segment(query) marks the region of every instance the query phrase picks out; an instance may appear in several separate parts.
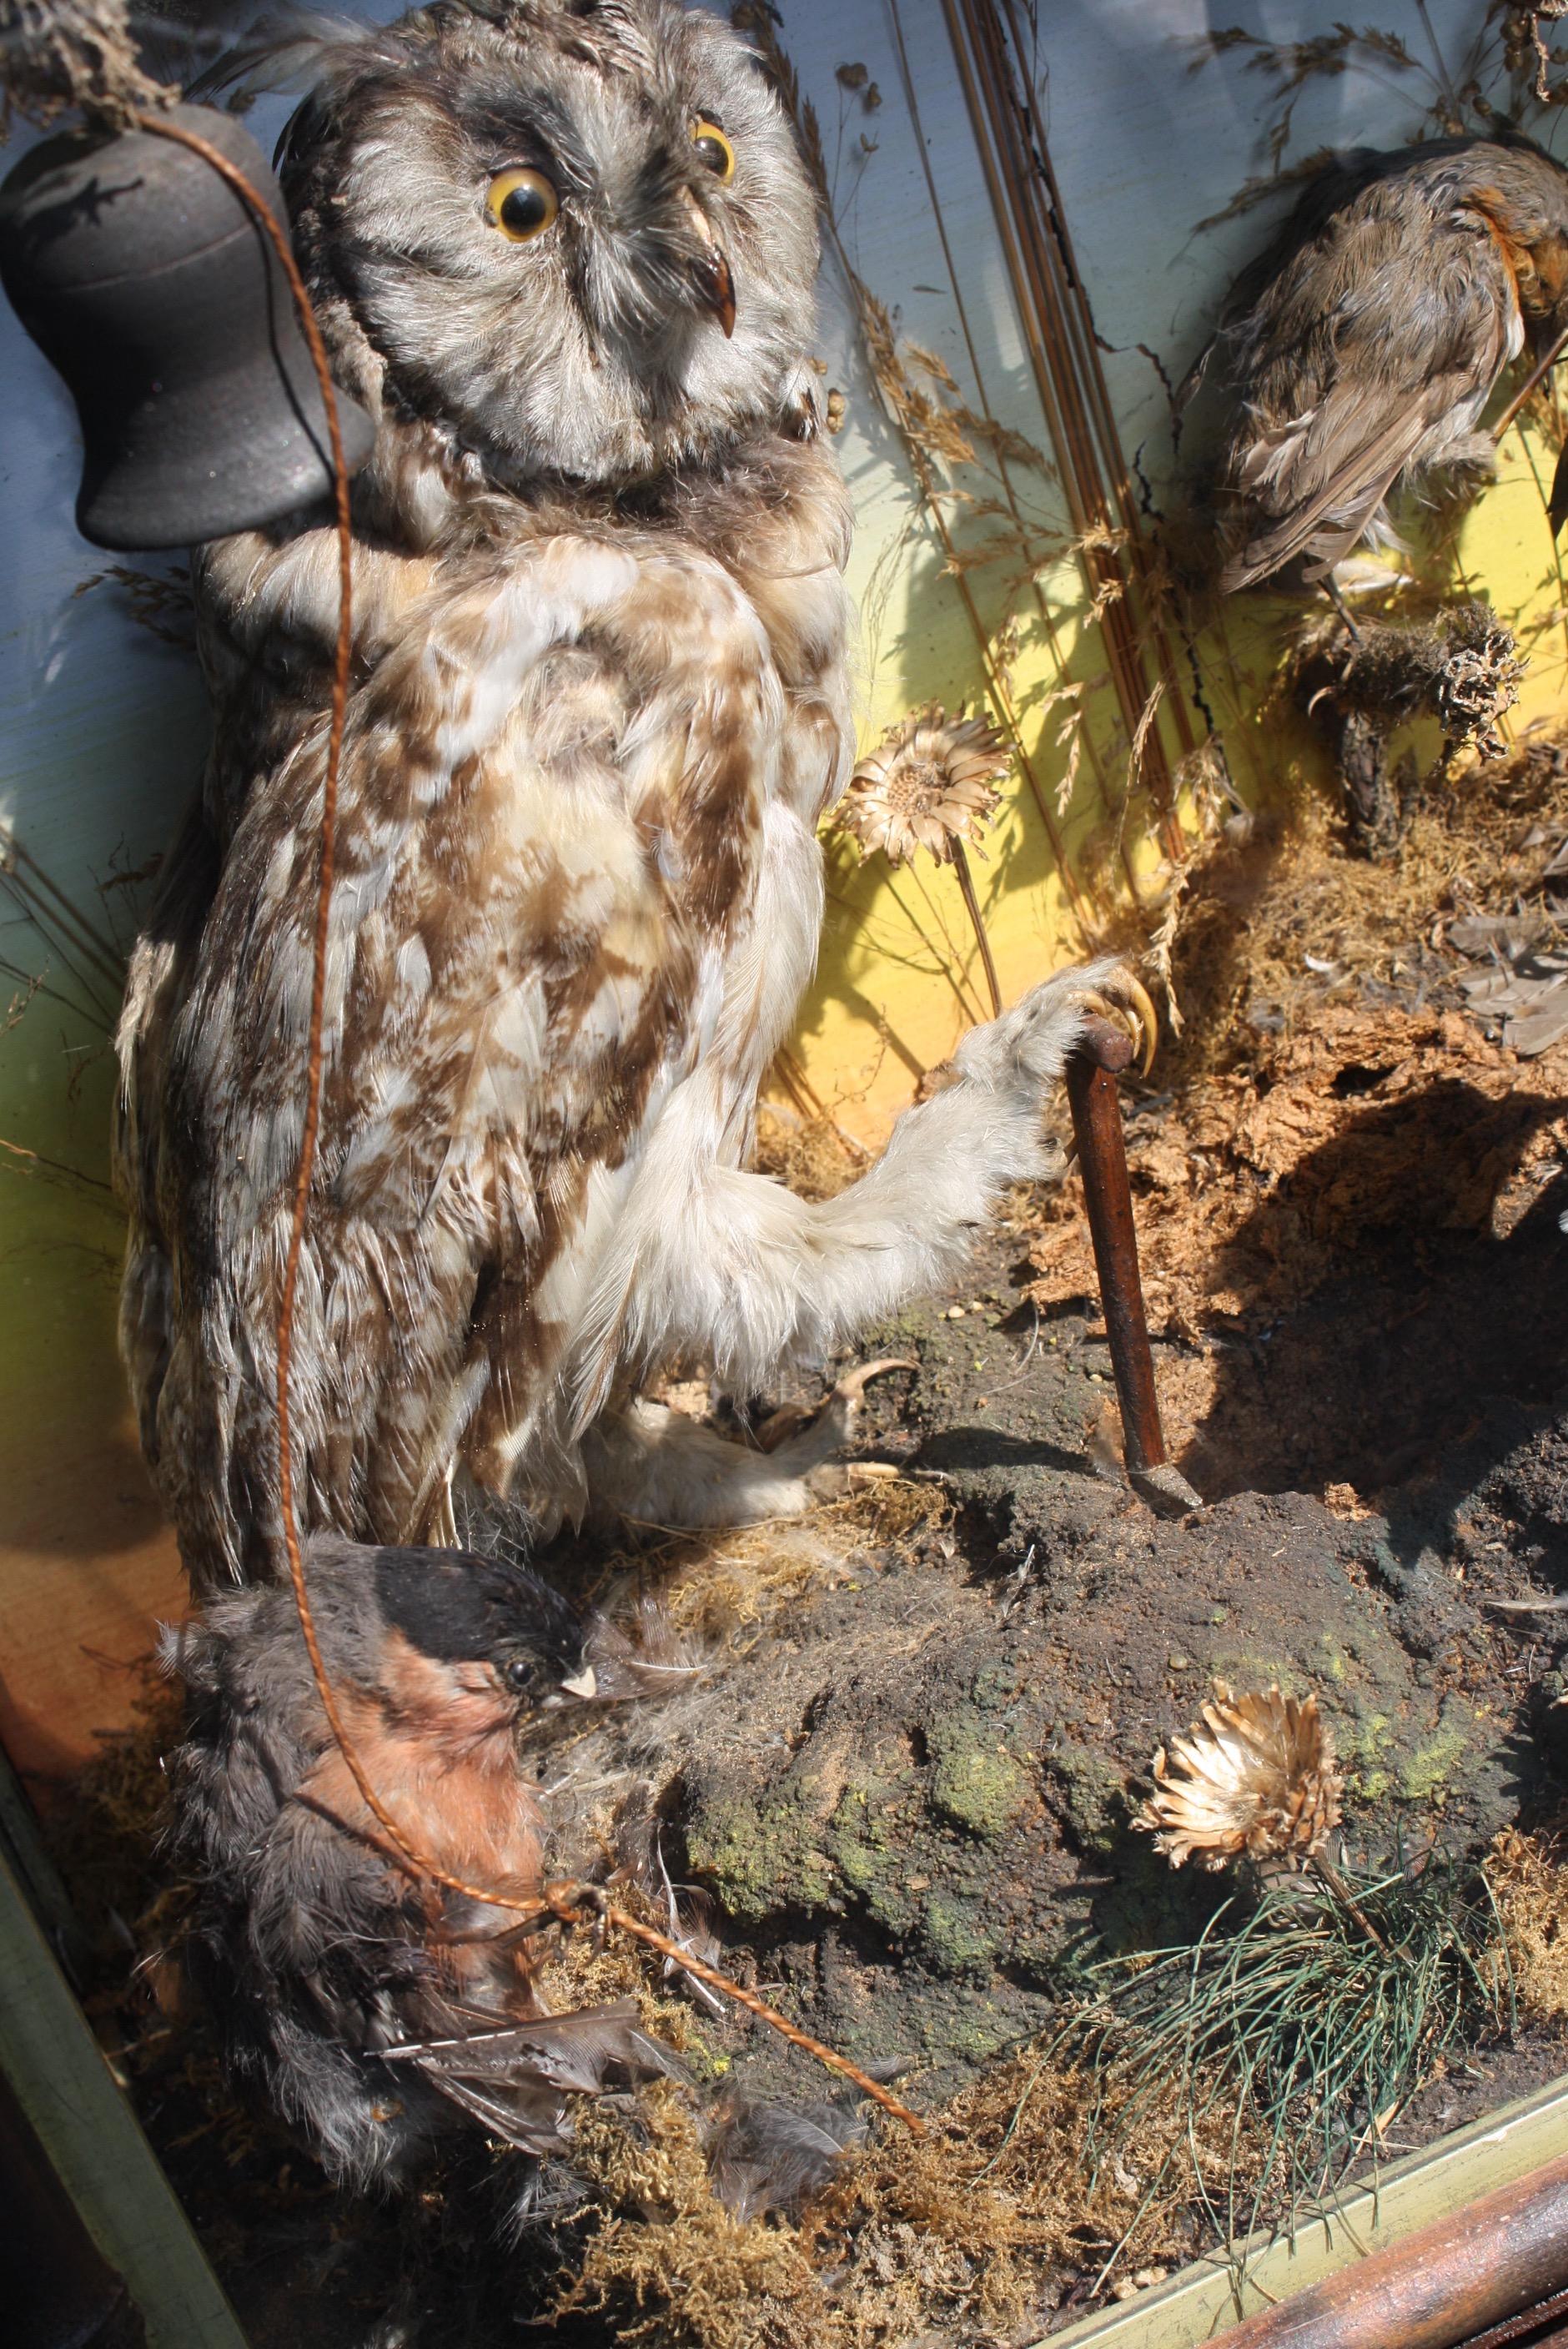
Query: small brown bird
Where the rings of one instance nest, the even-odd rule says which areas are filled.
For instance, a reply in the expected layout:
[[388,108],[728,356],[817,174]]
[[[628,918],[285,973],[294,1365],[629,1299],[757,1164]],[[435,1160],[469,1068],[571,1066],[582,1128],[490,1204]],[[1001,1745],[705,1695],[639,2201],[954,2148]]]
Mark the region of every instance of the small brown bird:
[[1384,505],[1395,483],[1437,467],[1491,463],[1491,442],[1475,428],[1503,366],[1529,346],[1539,357],[1568,322],[1568,173],[1529,140],[1506,137],[1444,140],[1391,153],[1352,150],[1310,182],[1275,241],[1236,282],[1217,332],[1183,388],[1183,399],[1202,388],[1221,409],[1217,447],[1202,490],[1218,517],[1222,559],[1217,585],[1226,594],[1264,580],[1305,557],[1304,579],[1319,582],[1361,541],[1398,544]]
[[[682,2067],[640,2031],[631,2004],[549,2016],[532,1982],[537,1943],[517,1936],[513,1913],[427,1892],[389,1857],[327,1725],[289,1589],[259,1587],[211,1601],[201,1618],[166,1638],[166,1660],[191,1693],[190,1733],[170,1761],[176,1808],[170,1841],[199,1887],[190,1949],[191,1971],[220,2024],[232,2073],[264,2091],[335,2177],[357,2184],[395,2177],[462,2112],[543,2162],[569,2147],[566,2093],[626,2085]],[[542,1883],[544,1816],[518,1764],[513,1734],[525,1711],[595,1694],[583,1625],[560,1596],[524,1569],[468,1553],[371,1547],[317,1535],[305,1561],[323,1658],[347,1730],[374,1786],[415,1844],[452,1876],[527,1899]]]

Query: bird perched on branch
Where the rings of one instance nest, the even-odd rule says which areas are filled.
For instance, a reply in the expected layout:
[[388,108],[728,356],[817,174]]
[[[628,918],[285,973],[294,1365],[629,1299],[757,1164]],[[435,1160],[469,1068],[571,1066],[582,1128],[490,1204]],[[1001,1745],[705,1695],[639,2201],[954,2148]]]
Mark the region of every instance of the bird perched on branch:
[[1451,138],[1390,153],[1352,150],[1311,181],[1274,243],[1237,280],[1213,338],[1183,388],[1184,400],[1203,390],[1193,418],[1196,439],[1214,438],[1199,492],[1219,521],[1222,594],[1247,587],[1304,559],[1304,579],[1318,582],[1361,541],[1396,543],[1385,503],[1395,485],[1441,467],[1491,464],[1491,442],[1476,429],[1502,367],[1527,348],[1542,357],[1568,322],[1568,173],[1528,140]]
[[[306,88],[280,153],[297,250],[338,379],[378,420],[377,450],[354,485],[354,645],[327,963],[323,1116],[294,1327],[294,1407],[306,1526],[376,1541],[450,1541],[463,1479],[546,1528],[595,1504],[655,1523],[737,1523],[807,1506],[812,1473],[844,1434],[855,1392],[770,1454],[730,1444],[637,1392],[668,1361],[702,1357],[729,1392],[751,1396],[954,1269],[1006,1185],[1045,1170],[1043,1110],[1088,1009],[1114,1002],[1151,1019],[1142,989],[1116,962],[1058,975],[959,1046],[949,1087],[904,1116],[884,1157],[838,1198],[810,1203],[745,1168],[760,1087],[813,969],[825,900],[816,827],[852,766],[847,496],[819,426],[810,352],[817,243],[813,191],[759,60],[725,24],[667,0],[438,0],[383,30],[311,28],[235,64],[235,86]],[[121,1327],[145,1446],[193,1578],[207,1589],[276,1572],[279,1556],[274,1334],[302,1128],[337,554],[323,512],[203,548],[195,567],[216,734],[202,788],[135,956],[123,1019],[119,1170],[132,1220]]]
[[[335,2176],[358,2184],[397,2175],[461,2113],[541,2160],[556,2159],[571,2144],[566,2098],[682,2070],[676,2058],[641,2031],[632,2004],[550,2015],[535,1990],[538,1941],[520,1933],[517,1912],[438,1893],[401,1868],[357,1790],[327,1721],[289,1590],[272,1587],[216,1598],[192,1624],[165,1637],[165,1660],[191,1692],[191,1726],[170,1763],[176,1799],[173,1847],[198,1887],[188,1947],[191,1973],[218,2022],[232,2072],[266,2093]],[[322,1657],[346,1726],[373,1785],[418,1849],[448,1873],[529,1903],[541,1890],[544,1816],[518,1764],[513,1735],[525,1713],[594,1694],[583,1627],[560,1597],[525,1570],[474,1555],[366,1547],[317,1535],[306,1556]]]

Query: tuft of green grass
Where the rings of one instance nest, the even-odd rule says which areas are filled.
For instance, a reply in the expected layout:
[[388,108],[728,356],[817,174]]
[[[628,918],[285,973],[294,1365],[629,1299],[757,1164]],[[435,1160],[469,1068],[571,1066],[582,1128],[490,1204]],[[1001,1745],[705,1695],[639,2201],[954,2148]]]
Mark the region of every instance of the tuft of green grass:
[[[1064,2036],[1085,2045],[1097,2085],[1085,2155],[1094,2175],[1139,2137],[1140,2123],[1174,2092],[1181,2104],[1188,2148],[1213,2145],[1215,2123],[1229,2115],[1229,2161],[1195,2164],[1206,2219],[1223,2240],[1253,2233],[1267,2205],[1287,2227],[1304,2205],[1330,2196],[1454,2045],[1512,2025],[1512,1985],[1497,1911],[1480,1868],[1435,1851],[1381,1868],[1344,1868],[1336,1891],[1315,1876],[1284,1876],[1224,1900],[1191,1944],[1102,1961],[1085,1969],[1088,1995]],[[1168,2155],[1144,2199],[1157,2196],[1173,2155]]]

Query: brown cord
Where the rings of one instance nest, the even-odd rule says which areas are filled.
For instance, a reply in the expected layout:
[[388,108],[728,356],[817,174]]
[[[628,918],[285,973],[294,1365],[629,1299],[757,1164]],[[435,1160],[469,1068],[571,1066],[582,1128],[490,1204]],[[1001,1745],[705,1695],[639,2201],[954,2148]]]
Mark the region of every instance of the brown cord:
[[[211,142],[156,115],[136,116],[138,128],[185,146],[206,160],[239,195],[270,239],[289,283],[325,408],[333,467],[340,597],[321,820],[321,844],[307,1051],[307,1095],[276,1335],[280,1506],[291,1586],[315,1682],[331,1733],[364,1802],[392,1846],[388,1856],[413,1876],[470,1900],[521,1915],[541,1914],[539,1904],[468,1883],[440,1868],[414,1844],[378,1795],[345,1727],[319,1647],[294,1507],[293,1454],[289,1392],[294,1310],[320,1120],[322,1087],[322,1040],[338,785],[352,647],[352,537],[348,477],[328,358],[308,294],[289,243],[271,208],[241,170]],[[582,1924],[590,1911],[727,1996],[817,2061],[841,2074],[919,2137],[926,2133],[920,2118],[854,2064],[796,2026],[766,2002],[581,1883],[562,1882],[543,1888],[543,1912],[564,1924]]]
[[855,2064],[795,2025],[771,2005],[686,1950],[670,1937],[603,1899],[600,1888],[568,1881],[545,1886],[542,1897],[552,1914],[566,1924],[586,1922],[586,1914],[598,1914],[616,1929],[643,1942],[704,1983],[716,1988],[824,2065],[844,2075],[860,2090],[921,2137],[928,2134],[922,2119]]
[[266,202],[240,169],[211,141],[157,115],[139,115],[138,128],[182,145],[201,157],[237,193],[270,239],[287,278],[325,407],[334,480],[340,596],[321,819],[321,853],[314,939],[312,991],[308,1030],[305,1114],[295,1180],[290,1235],[276,1330],[276,1403],[278,1424],[280,1503],[288,1569],[309,1659],[329,1726],[361,1795],[403,1859],[417,1873],[441,1880],[438,1870],[412,1847],[376,1792],[347,1735],[323,1662],[306,1586],[294,1504],[293,1450],[289,1393],[294,1313],[308,1201],[319,1129],[322,1085],[322,1039],[331,891],[335,861],[337,788],[346,717],[352,642],[352,540],[348,478],[328,357],[291,244]]

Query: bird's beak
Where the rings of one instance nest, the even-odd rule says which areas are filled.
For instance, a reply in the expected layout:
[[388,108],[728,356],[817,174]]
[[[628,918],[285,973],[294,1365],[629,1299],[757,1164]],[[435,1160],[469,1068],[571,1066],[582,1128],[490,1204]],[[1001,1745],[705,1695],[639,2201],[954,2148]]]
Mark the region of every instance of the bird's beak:
[[597,1684],[595,1672],[593,1665],[586,1665],[579,1674],[564,1678],[560,1683],[560,1687],[573,1696],[590,1701],[597,1695]]
[[733,335],[737,312],[732,273],[727,257],[717,243],[704,212],[690,191],[683,187],[679,194],[691,227],[702,249],[692,265],[692,281],[698,301],[717,319],[727,338]]

